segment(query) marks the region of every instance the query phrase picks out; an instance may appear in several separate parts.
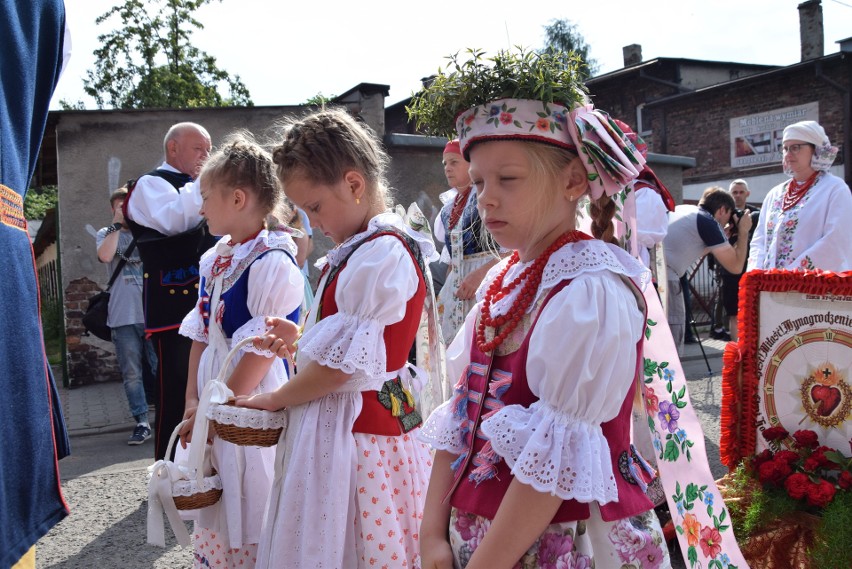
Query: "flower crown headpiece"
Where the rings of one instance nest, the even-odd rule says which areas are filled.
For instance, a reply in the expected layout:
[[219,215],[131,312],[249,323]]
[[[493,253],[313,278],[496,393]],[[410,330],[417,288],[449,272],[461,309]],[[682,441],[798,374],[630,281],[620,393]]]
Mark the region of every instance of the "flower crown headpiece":
[[462,153],[468,160],[471,147],[479,142],[498,139],[515,139],[550,144],[576,152],[582,159],[587,172],[591,195],[595,200],[604,194],[611,196],[622,190],[627,184],[639,176],[645,162],[641,154],[609,115],[590,104],[585,87],[581,81],[580,67],[582,60],[575,54],[551,50],[541,53],[521,51],[517,53],[501,51],[491,58],[485,58],[483,52],[468,49],[471,58],[460,64],[456,55],[449,57],[451,72],[439,71],[424,90],[414,96],[407,110],[418,126],[430,134],[452,138],[458,136]]

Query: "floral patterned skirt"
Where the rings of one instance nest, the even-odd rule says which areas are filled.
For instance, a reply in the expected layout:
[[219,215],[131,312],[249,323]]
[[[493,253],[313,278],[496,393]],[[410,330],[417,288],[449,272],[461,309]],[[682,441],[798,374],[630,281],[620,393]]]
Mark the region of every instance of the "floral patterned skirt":
[[[655,512],[651,510],[635,517],[608,522],[604,521],[596,504],[590,504],[590,519],[550,525],[514,567],[518,569],[566,569],[570,568],[585,569],[648,569],[667,568],[671,566],[667,547]],[[492,520],[452,508],[449,535],[456,569],[461,569],[465,567],[490,526]]]

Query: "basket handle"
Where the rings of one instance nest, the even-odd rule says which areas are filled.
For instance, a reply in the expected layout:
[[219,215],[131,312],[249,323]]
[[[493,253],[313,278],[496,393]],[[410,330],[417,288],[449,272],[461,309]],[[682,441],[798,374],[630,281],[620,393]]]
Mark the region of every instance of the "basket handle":
[[189,462],[188,467],[195,469],[195,476],[200,485],[204,477],[203,467],[208,428],[207,411],[212,403],[225,403],[234,393],[226,386],[226,375],[232,360],[239,353],[240,349],[253,341],[256,337],[248,337],[235,344],[227,354],[219,370],[217,378],[210,381],[205,385],[200,395],[199,404],[196,410],[192,432],[192,439],[194,444],[190,444]]
[[240,349],[253,342],[258,336],[251,336],[246,338],[245,338],[233,346],[226,356],[220,369],[218,375],[218,379],[224,383],[228,380],[225,376],[232,360],[239,353]]
[[158,461],[151,467],[151,477],[148,483],[147,542],[165,548],[165,537],[163,519],[164,512],[179,544],[187,548],[191,543],[188,533],[177,511],[171,491],[172,469],[179,468],[167,458],[170,456],[180,430],[189,420],[184,420],[176,426],[170,437],[166,452],[166,458]]

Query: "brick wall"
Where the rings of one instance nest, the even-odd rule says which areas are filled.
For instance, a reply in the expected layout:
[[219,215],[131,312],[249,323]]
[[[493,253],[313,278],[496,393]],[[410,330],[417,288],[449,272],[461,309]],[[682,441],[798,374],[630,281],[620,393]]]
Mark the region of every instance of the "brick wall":
[[82,323],[82,318],[88,306],[88,299],[102,289],[96,283],[84,277],[70,282],[65,291],[66,346],[69,377],[73,385],[79,385],[107,381],[120,381],[121,377],[112,343],[101,340],[87,333]]

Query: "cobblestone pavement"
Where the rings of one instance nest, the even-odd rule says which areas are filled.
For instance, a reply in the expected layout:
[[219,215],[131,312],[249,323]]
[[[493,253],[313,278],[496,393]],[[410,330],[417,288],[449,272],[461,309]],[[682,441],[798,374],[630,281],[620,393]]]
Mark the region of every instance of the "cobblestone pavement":
[[[128,566],[167,569],[190,567],[192,562],[191,552],[177,545],[170,531],[166,529],[167,547],[163,549],[146,544],[147,486],[147,468],[153,461],[153,446],[150,441],[140,446],[128,446],[125,441],[132,431],[133,426],[122,384],[117,381],[68,389],[60,386],[59,391],[72,444],[72,455],[60,461],[63,491],[72,514],[57,525],[36,546],[36,565],[37,569],[110,569]],[[708,358],[706,364],[698,344],[686,345],[682,361],[692,401],[704,428],[709,462],[715,478],[727,473],[718,457],[721,354],[725,344],[721,341],[707,340],[703,345]],[[672,559],[675,569],[686,567],[678,553]]]

